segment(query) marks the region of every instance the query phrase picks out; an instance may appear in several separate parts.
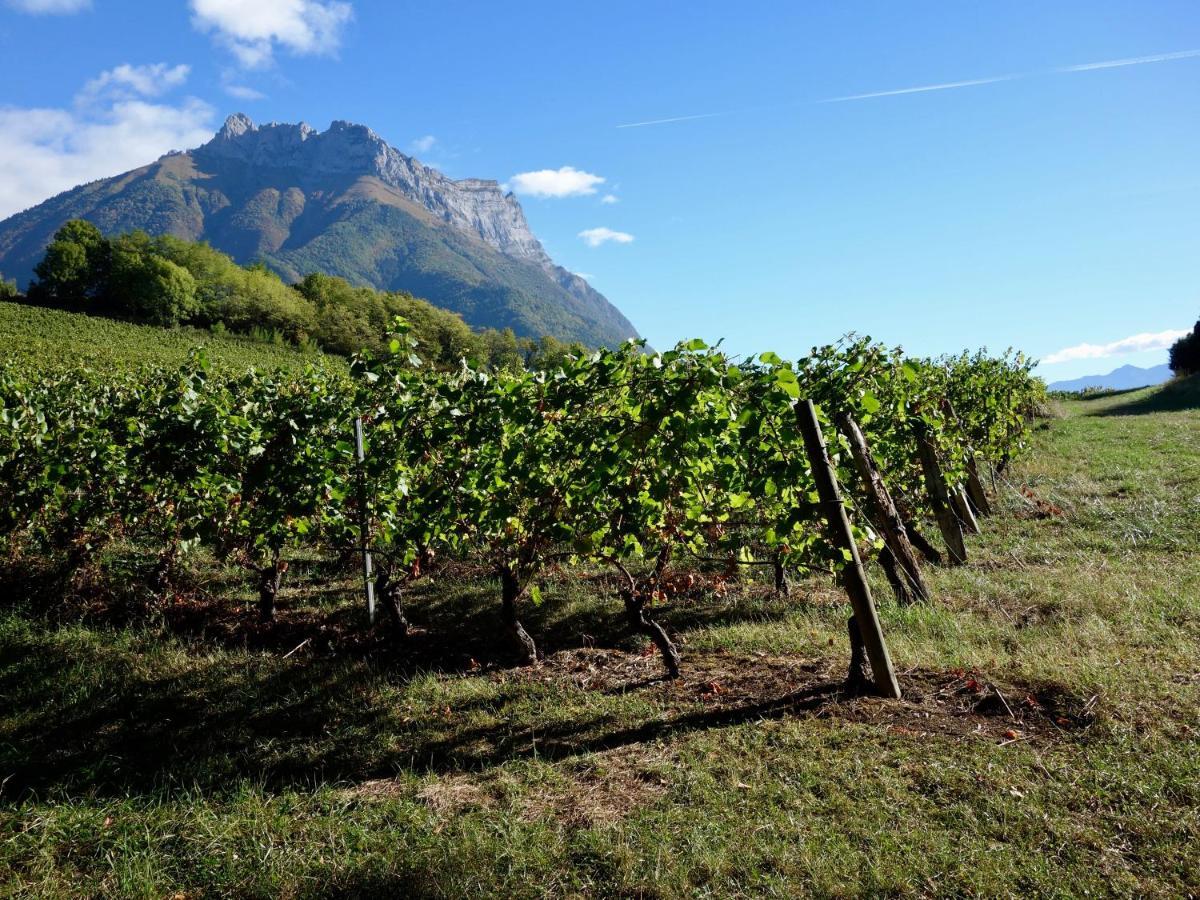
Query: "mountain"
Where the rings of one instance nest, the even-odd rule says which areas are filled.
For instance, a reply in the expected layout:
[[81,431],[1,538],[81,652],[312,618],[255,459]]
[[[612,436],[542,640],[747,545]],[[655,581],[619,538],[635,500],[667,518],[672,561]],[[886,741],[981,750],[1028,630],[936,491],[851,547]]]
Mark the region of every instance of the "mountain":
[[1052,390],[1072,392],[1080,391],[1090,388],[1097,389],[1120,390],[1156,385],[1166,381],[1172,377],[1172,373],[1167,364],[1162,364],[1157,366],[1147,368],[1125,365],[1105,375],[1091,375],[1078,378],[1050,383],[1048,387]]
[[255,125],[247,116],[235,113],[208,144],[186,152],[173,152],[142,168],[72,189],[0,222],[0,272],[24,285],[54,232],[69,218],[88,219],[109,235],[136,229],[208,242],[242,263],[262,261],[290,281],[316,270],[384,290],[404,290],[458,313],[472,326],[511,327],[519,334],[611,346],[638,335],[629,321],[582,278],[555,264],[530,230],[519,202],[492,180],[454,180],[391,147],[367,127],[339,121],[322,133],[302,123]]

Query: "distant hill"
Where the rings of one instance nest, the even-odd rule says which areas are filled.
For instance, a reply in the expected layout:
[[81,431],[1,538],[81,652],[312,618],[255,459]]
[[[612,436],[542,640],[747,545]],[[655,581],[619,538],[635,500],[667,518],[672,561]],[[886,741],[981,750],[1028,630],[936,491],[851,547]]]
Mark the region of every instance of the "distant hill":
[[1048,387],[1052,390],[1072,392],[1093,389],[1123,390],[1160,384],[1172,378],[1172,373],[1167,364],[1162,364],[1154,367],[1144,368],[1128,365],[1123,366],[1104,375],[1093,375],[1050,383]]
[[213,139],[197,149],[167,155],[140,169],[78,187],[0,222],[0,272],[25,286],[53,233],[70,218],[88,219],[108,235],[137,230],[208,242],[243,264],[261,260],[289,281],[316,270],[384,290],[403,290],[461,314],[470,326],[512,329],[520,335],[611,346],[638,335],[628,319],[582,278],[555,264],[529,229],[519,202],[493,181],[451,179],[392,148],[367,127],[339,121],[321,133],[302,123],[257,126],[242,114],[231,116]]

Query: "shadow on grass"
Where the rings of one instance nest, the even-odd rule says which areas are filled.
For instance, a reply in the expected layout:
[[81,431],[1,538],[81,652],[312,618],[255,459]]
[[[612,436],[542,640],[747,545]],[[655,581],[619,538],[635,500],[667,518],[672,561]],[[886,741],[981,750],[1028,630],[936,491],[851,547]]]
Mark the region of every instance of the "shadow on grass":
[[[531,715],[525,701],[546,702],[537,685],[503,682],[506,657],[496,585],[488,581],[447,579],[423,585],[408,598],[414,633],[400,643],[384,623],[367,629],[361,608],[343,601],[289,609],[285,594],[276,622],[261,623],[245,603],[190,597],[147,606],[145,589],[72,613],[62,596],[73,587],[48,571],[9,572],[0,587],[10,614],[0,624],[0,797],[80,789],[110,795],[196,788],[214,792],[246,778],[279,790],[289,785],[393,776],[398,769],[438,770],[490,766],[520,755],[526,729],[536,734],[545,721],[494,723],[473,732],[424,716],[421,685],[411,686],[429,674],[482,681],[454,704],[454,715]],[[620,606],[602,577],[550,585],[545,605],[527,604],[521,614],[545,653],[584,647],[611,647],[615,657],[631,659],[646,639],[629,634]],[[600,718],[578,720],[544,733],[553,753],[562,753],[575,733],[582,750],[640,740],[675,727],[668,721],[631,729]],[[664,610],[663,619],[672,630],[786,616],[795,606],[715,602]],[[709,719],[681,718],[679,728],[716,727],[736,720],[726,713]],[[659,662],[646,659],[644,677],[629,689],[656,684]],[[790,703],[783,697],[745,713],[759,717]]]
[[[311,659],[292,665],[266,665],[220,658],[190,660],[186,668],[164,667],[155,659],[131,661],[97,644],[33,639],[23,642],[5,634],[0,646],[6,664],[0,671],[0,696],[8,718],[0,745],[5,797],[84,792],[106,796],[200,790],[218,796],[248,779],[276,791],[292,786],[391,777],[400,771],[436,772],[483,769],[521,758],[557,758],[652,740],[669,734],[781,716],[831,699],[838,686],[825,683],[738,708],[691,712],[631,725],[615,713],[570,713],[568,696],[553,706],[561,719],[548,722],[529,705],[547,701],[539,686],[520,679],[493,685],[486,675],[466,676],[488,681],[480,696],[452,700],[454,720],[444,719],[426,703],[404,703],[401,692],[382,690],[397,674],[363,662]],[[486,724],[466,725],[480,711]]]
[[[137,633],[114,642],[110,634],[47,630],[12,616],[0,622],[0,770],[5,800],[33,795],[170,796],[196,790],[219,799],[249,781],[271,791],[333,783],[352,785],[399,774],[484,771],[517,759],[558,759],[654,742],[694,732],[795,716],[844,719],[916,734],[944,733],[964,739],[994,738],[1008,728],[1036,727],[1011,717],[1026,708],[984,695],[972,676],[959,672],[909,672],[903,679],[906,699],[900,703],[849,699],[825,662],[712,652],[685,655],[683,679],[668,683],[657,677],[658,660],[612,650],[561,651],[537,669],[511,672],[488,669],[421,683],[408,660],[213,654],[192,655]],[[1082,702],[1057,688],[1005,685],[1008,698],[1037,697],[1029,717],[1083,728]]]
[[1050,391],[1051,396],[1055,398],[1083,402],[1095,401],[1113,398],[1145,390],[1150,384],[1136,387],[1121,389],[1089,389],[1082,391]]
[[1160,388],[1129,402],[1112,405],[1086,414],[1103,417],[1141,415],[1168,412],[1178,412],[1200,408],[1200,375],[1169,381]]

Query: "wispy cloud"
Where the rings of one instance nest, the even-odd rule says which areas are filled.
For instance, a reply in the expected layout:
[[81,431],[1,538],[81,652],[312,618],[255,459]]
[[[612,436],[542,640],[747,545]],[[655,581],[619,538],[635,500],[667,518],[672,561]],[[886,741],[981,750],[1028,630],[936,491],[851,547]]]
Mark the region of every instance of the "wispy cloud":
[[597,227],[582,231],[577,235],[590,247],[598,247],[606,243],[628,244],[634,242],[634,235],[604,227]]
[[603,196],[600,201],[603,204],[610,205],[619,203],[619,197],[612,193],[608,193]]
[[507,188],[518,194],[546,198],[560,198],[596,194],[598,185],[605,183],[606,178],[569,166],[564,166],[556,170],[547,169],[515,174],[507,183]]
[[425,135],[410,142],[410,146],[416,153],[427,153],[434,147],[437,142],[436,136],[431,135]]
[[[867,92],[822,99],[813,102],[821,104],[846,102],[981,86],[1051,74],[1074,73],[1200,57],[1200,49],[1187,50],[1074,65],[1027,73],[1015,73],[990,77]],[[666,117],[616,125],[620,129],[662,125],[745,113],[767,109],[782,109],[782,105],[770,107],[755,107],[733,110]]]
[[191,68],[185,64],[170,66],[165,63],[144,65],[123,64],[105,71],[88,82],[76,102],[91,103],[102,95],[115,99],[128,98],[137,96],[146,97],[158,96],[185,83]]
[[247,101],[254,101],[266,99],[267,95],[259,90],[245,85],[237,84],[227,84],[222,87],[226,94],[237,99]]
[[1096,344],[1084,343],[1061,349],[1042,358],[1040,362],[1044,365],[1050,365],[1084,359],[1102,358],[1138,352],[1167,349],[1179,338],[1189,333],[1185,330],[1168,330],[1163,332],[1137,334],[1105,344]]
[[919,93],[977,86],[1015,80],[1025,76],[1017,74],[1000,76],[903,88],[850,95],[825,99],[817,102],[824,103],[833,103]]
[[7,0],[7,5],[16,10],[35,15],[52,15],[71,14],[91,8],[91,0]]

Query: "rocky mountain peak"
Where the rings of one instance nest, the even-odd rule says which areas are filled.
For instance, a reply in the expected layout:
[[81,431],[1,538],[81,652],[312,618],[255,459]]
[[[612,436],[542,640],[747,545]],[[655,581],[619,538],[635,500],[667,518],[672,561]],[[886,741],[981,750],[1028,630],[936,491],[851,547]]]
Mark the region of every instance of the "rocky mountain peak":
[[109,235],[137,229],[211,243],[240,262],[264,261],[290,281],[317,270],[387,290],[406,290],[461,313],[471,325],[514,328],[518,334],[547,334],[592,345],[612,345],[636,333],[627,319],[585,281],[554,263],[530,229],[519,201],[492,179],[453,179],[394,148],[368,127],[340,119],[321,132],[302,122],[258,124],[237,112],[201,147],[168,156],[133,173],[126,173],[66,192],[0,224],[0,271],[27,280],[57,228],[69,218],[87,218]]
[[511,194],[505,194],[495,180],[471,178],[455,180],[392,147],[369,127],[343,120],[335,121],[322,133],[305,124],[271,123],[257,126],[245,113],[232,114],[212,140],[191,152],[199,161],[220,164],[234,162],[248,168],[285,169],[301,172],[307,180],[329,176],[366,176],[378,178],[450,225],[480,239],[506,255],[538,263],[549,270],[557,269],[532,233],[517,199]]

